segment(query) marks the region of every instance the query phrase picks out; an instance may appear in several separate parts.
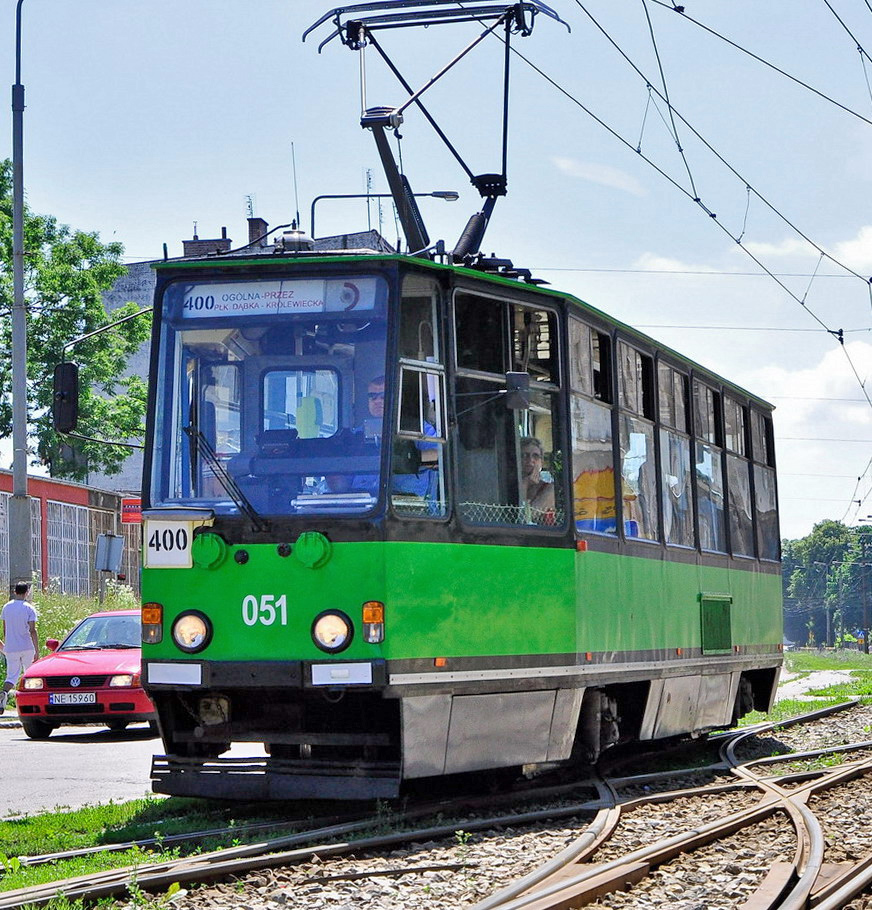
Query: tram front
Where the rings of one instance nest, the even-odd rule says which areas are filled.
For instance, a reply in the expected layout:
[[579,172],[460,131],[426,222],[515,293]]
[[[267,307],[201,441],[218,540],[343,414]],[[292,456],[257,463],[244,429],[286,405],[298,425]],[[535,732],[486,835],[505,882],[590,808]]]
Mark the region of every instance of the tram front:
[[[393,428],[388,420],[397,394],[388,377],[389,312],[395,278],[390,263],[364,269],[360,261],[331,265],[283,261],[263,265],[183,263],[159,267],[152,360],[143,510],[143,681],[158,710],[166,756],[154,760],[153,779],[158,793],[269,797],[391,796],[399,788],[399,702],[384,699],[384,500],[388,487],[413,510],[428,511],[438,499],[437,471],[420,469],[429,454],[441,457],[442,425],[429,396],[410,395],[409,419],[389,452]],[[233,743],[262,744],[267,756],[257,758],[258,747],[243,748],[246,760],[213,762]],[[416,463],[406,472],[397,464],[410,449]],[[432,375],[419,373],[419,386],[425,390]]]

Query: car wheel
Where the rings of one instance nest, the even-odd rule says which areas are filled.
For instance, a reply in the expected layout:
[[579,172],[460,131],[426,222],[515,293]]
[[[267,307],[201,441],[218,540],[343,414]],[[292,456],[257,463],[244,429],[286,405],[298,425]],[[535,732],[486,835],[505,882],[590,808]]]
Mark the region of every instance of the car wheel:
[[148,721],[150,733],[154,735],[158,735],[160,731],[159,730],[158,722],[155,720]]
[[113,720],[107,722],[108,728],[113,732],[121,732],[127,727],[129,722],[124,720]]
[[49,738],[53,729],[52,725],[46,721],[30,719],[22,719],[22,727],[27,737],[36,740],[44,740]]

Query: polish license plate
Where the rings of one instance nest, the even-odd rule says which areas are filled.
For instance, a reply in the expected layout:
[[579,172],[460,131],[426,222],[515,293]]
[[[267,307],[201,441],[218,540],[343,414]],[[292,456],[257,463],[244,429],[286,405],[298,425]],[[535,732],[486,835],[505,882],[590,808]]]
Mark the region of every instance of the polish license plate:
[[53,705],[96,704],[96,693],[90,692],[82,692],[80,693],[53,693],[49,695],[49,703]]

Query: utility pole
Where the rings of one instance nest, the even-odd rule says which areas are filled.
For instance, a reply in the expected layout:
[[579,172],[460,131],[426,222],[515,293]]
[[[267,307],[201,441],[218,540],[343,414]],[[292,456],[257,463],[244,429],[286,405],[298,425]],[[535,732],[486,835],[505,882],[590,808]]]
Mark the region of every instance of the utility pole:
[[18,0],[16,10],[16,79],[12,89],[13,140],[13,267],[12,346],[13,458],[13,494],[9,502],[9,565],[11,582],[30,581],[32,576],[32,540],[30,502],[27,492],[27,364],[26,305],[24,293],[24,200],[23,177],[23,118],[25,93],[21,78],[21,16],[23,0]]
[[864,539],[862,543],[863,557],[864,561],[861,565],[862,575],[862,584],[863,606],[864,644],[863,649],[865,654],[869,654],[869,635],[870,631],[869,612],[869,585],[868,581],[869,577],[870,564],[866,561],[868,552],[867,543]]

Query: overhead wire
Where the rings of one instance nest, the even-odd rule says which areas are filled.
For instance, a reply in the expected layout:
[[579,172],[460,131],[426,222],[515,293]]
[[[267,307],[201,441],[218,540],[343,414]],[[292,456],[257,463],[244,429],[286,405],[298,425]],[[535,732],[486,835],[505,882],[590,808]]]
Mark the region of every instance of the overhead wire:
[[721,40],[735,49],[819,97],[823,100],[837,107],[846,113],[872,126],[872,120],[854,110],[767,60],[728,38],[714,29],[687,14],[684,7],[676,7],[674,4],[670,5],[662,0],[651,0],[649,1],[674,12],[680,13],[680,17]]
[[824,4],[830,11],[855,44],[858,51],[861,55],[861,57],[872,60],[859,41],[844,21],[839,15],[828,0],[823,0]]
[[858,53],[868,94],[872,101],[872,85],[870,81],[867,65],[867,60],[870,60],[869,55],[862,46],[856,37],[836,11],[828,1],[824,0],[824,3],[839,23],[854,42]]
[[[677,116],[718,160],[737,178],[744,182],[747,192],[751,192],[798,235],[818,251],[820,258],[812,278],[813,282],[824,257],[865,283],[872,304],[872,282],[838,260],[813,241],[757,190],[674,108],[668,98],[654,87],[649,79],[585,7],[581,0],[575,0],[576,4],[645,83],[649,93],[656,93],[669,107],[671,115]],[[807,300],[811,282],[802,298],[793,293],[742,241],[745,231],[744,225],[740,236],[735,236],[702,201],[693,189],[691,193],[637,148],[637,154],[674,186],[700,206],[715,222],[752,260],[817,322],[821,328],[837,340],[867,404],[872,408],[872,401],[864,379],[860,377],[853,359],[844,342],[844,333],[842,329],[832,329],[808,306]],[[632,148],[629,142],[597,116],[569,91],[565,89],[517,50],[513,49],[517,55],[562,93],[623,144]],[[863,474],[867,473],[872,464],[871,460]]]
[[[638,151],[641,158],[667,181],[706,212],[718,227],[737,244],[750,259],[810,315],[819,324],[822,329],[840,340],[842,349],[851,364],[852,371],[858,376],[849,354],[845,349],[841,330],[832,329],[800,298],[717,218],[716,213],[712,212],[699,197],[695,196],[645,154]],[[604,129],[622,144],[635,151],[631,143],[582,102],[518,50],[513,48],[514,53],[564,96],[575,104]],[[864,278],[830,256],[800,231],[757,191],[752,189],[753,193],[759,198],[815,248],[833,262],[865,282]],[[866,400],[872,409],[872,398],[861,383]],[[618,47],[620,52],[643,78],[645,77]],[[575,0],[585,13],[590,16],[579,0]],[[729,167],[727,163],[706,143],[709,148]],[[687,123],[680,113],[676,112],[683,123]],[[741,175],[730,167],[731,171],[741,179]],[[745,181],[746,187],[751,185]]]
[[[677,135],[677,127],[670,130],[682,154],[691,187],[690,191],[641,151],[641,138],[635,147],[580,100],[515,47],[510,47],[511,51],[550,85],[579,108],[620,143],[633,150],[664,179],[699,206],[743,251],[752,261],[792,299],[799,304],[822,329],[836,339],[859,385],[865,401],[872,409],[872,399],[844,342],[844,330],[830,328],[806,302],[811,283],[801,299],[743,243],[748,214],[746,210],[741,234],[737,237],[724,225],[696,192],[695,185]],[[645,0],[642,0],[649,26],[664,86],[664,93],[659,92],[639,68],[579,0],[575,0],[576,4],[645,83],[652,103],[654,93],[668,105],[673,128],[676,116],[711,153],[738,179],[744,183],[748,194],[752,193],[774,214],[819,253],[820,258],[811,281],[816,277],[823,259],[827,259],[852,276],[865,283],[872,307],[872,279],[867,279],[820,247],[746,180],[672,105],[666,92],[665,78]],[[669,8],[748,55],[850,114],[872,125],[872,121],[826,95],[684,14],[684,8],[673,3]],[[872,465],[871,461],[858,480],[858,484]],[[661,6],[668,6],[661,0],[651,0]]]
[[[645,161],[679,190],[703,209],[725,234],[731,238],[751,259],[763,271],[809,314],[824,330],[838,340],[843,353],[870,407],[872,403],[865,381],[861,379],[851,356],[844,344],[844,335],[841,329],[831,329],[807,304],[805,298],[800,298],[789,288],[736,236],[718,219],[716,214],[693,192],[689,191],[669,175],[644,153],[637,152]],[[864,282],[872,300],[872,286],[868,280],[828,253],[795,225],[746,180],[681,114],[670,105],[675,114],[733,175],[739,179],[778,217],[823,256]],[[633,148],[627,140],[597,116],[569,91],[561,86],[514,47],[516,54],[563,94],[577,105],[625,146]],[[652,84],[648,78],[589,11],[580,0],[575,0],[576,4],[635,72],[666,104],[670,102]]]
[[677,148],[685,167],[693,194],[697,195],[694,179],[684,150],[681,143],[674,117],[672,104],[670,100],[666,77],[646,0],[641,0],[646,19],[651,40],[663,88],[663,96],[668,108],[671,126],[671,132]]

